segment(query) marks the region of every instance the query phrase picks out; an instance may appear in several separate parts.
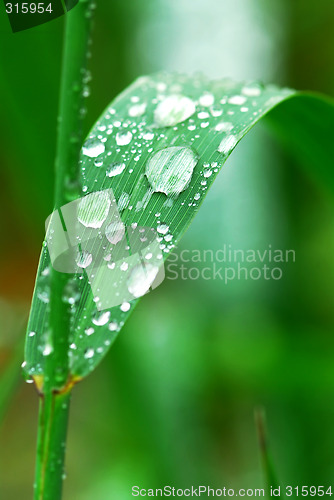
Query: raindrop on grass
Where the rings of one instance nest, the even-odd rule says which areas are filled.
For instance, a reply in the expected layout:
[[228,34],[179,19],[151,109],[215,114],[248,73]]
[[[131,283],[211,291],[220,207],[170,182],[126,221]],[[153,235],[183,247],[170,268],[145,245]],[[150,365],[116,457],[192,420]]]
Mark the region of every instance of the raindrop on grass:
[[122,312],[126,312],[129,311],[131,306],[129,302],[123,302],[120,307],[120,308]]
[[158,192],[162,192],[168,195],[177,195],[188,187],[195,167],[197,163],[198,159],[193,150],[187,147],[182,147],[169,147],[156,152],[148,161],[146,165],[145,172],[146,176],[154,191]]
[[120,174],[124,171],[125,167],[125,164],[123,163],[114,163],[110,165],[106,172],[106,176],[109,177],[113,177]]
[[99,140],[95,138],[91,138],[93,139],[88,139],[84,144],[82,148],[82,153],[86,156],[93,158],[95,158],[101,154],[105,151],[105,145]]
[[79,267],[83,269],[87,268],[92,262],[92,254],[88,253],[90,252],[83,251],[78,253],[76,257],[76,262],[78,266]]
[[90,348],[86,350],[84,356],[87,359],[93,358],[94,354],[94,349]]
[[227,135],[220,143],[218,149],[219,152],[226,155],[227,154],[236,146],[237,142],[237,138],[233,135]]
[[185,96],[181,95],[170,95],[160,102],[156,108],[154,112],[154,118],[155,124],[159,127],[165,127],[174,126],[181,122],[182,122],[194,114],[196,107],[195,102],[191,99]]
[[133,137],[131,132],[129,131],[124,131],[122,132],[118,132],[116,135],[116,144],[120,146],[127,145],[131,142],[132,138]]
[[105,233],[105,234],[109,242],[115,245],[120,241],[123,239],[125,232],[125,227],[123,223],[119,221],[110,223],[106,228]]
[[164,235],[167,234],[168,230],[169,230],[169,226],[165,224],[160,224],[157,228],[157,232]]
[[92,321],[95,325],[99,326],[103,326],[104,325],[109,321],[111,313],[109,312],[111,311],[105,311],[101,312],[95,312],[92,317]]
[[129,292],[136,298],[138,298],[147,293],[154,280],[158,274],[159,268],[148,263],[143,264],[145,265],[138,265],[133,268],[128,279],[127,284]]
[[107,217],[111,203],[109,195],[107,191],[100,191],[89,195],[82,198],[79,204],[78,211],[78,220],[86,227],[96,228],[100,228]]

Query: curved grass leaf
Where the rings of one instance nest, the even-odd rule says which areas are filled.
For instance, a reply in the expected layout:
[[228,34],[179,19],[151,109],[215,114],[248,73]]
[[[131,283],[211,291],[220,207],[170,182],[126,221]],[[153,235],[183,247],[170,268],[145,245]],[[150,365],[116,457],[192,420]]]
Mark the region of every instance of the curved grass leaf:
[[[294,144],[295,150],[319,178],[330,187],[334,187],[332,169],[333,147],[327,128],[334,118],[334,105],[319,97],[302,95],[290,90],[255,83],[243,84],[226,80],[210,82],[204,78],[160,74],[140,78],[111,103],[94,126],[82,149],[80,182],[83,200],[75,204],[76,218],[70,223],[66,209],[62,209],[62,222],[67,238],[71,238],[70,232],[80,231],[80,243],[91,240],[94,230],[96,235],[89,251],[79,245],[76,256],[72,256],[78,265],[73,274],[69,274],[63,300],[67,302],[71,315],[70,343],[68,360],[72,381],[82,378],[94,369],[102,359],[133,309],[143,289],[143,275],[126,268],[127,256],[116,251],[119,244],[131,256],[131,231],[148,228],[154,229],[151,246],[157,241],[163,260],[178,242],[198,210],[209,188],[235,146],[254,124],[274,108],[270,116],[271,122],[285,140]],[[55,353],[49,341],[52,325],[49,320],[49,288],[50,256],[44,242],[32,305],[27,335],[25,372],[37,381],[39,377],[48,376],[45,372],[46,360]],[[118,304],[106,309],[99,296],[99,284],[106,281],[115,286],[113,292]],[[105,226],[105,217],[110,207],[117,206],[116,226]],[[143,251],[139,258],[147,276],[152,270],[149,251]],[[124,227],[124,239],[117,245],[117,225]],[[127,296],[130,290],[132,300]]]

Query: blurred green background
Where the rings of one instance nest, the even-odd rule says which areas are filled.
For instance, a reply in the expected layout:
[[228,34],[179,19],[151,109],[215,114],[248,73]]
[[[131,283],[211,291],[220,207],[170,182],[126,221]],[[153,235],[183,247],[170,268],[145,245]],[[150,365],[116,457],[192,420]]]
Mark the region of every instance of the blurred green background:
[[[281,485],[330,485],[334,475],[334,335],[334,230],[333,202],[325,187],[314,183],[262,125],[258,126],[247,135],[225,166],[179,249],[218,249],[230,244],[235,248],[291,248],[296,250],[296,262],[285,266],[282,281],[235,281],[225,286],[221,281],[167,281],[140,302],[103,364],[74,390],[70,423],[64,500],[129,500],[132,485],[155,488],[168,484],[182,488],[205,483],[215,487],[254,488],[263,485],[253,412],[258,405],[266,409],[272,456]],[[204,71],[211,78],[258,79],[299,88],[334,94],[334,3],[330,0],[270,0],[129,0],[97,1],[91,64],[91,96],[87,101],[86,132],[109,102],[138,75],[163,69],[188,72]],[[0,33],[0,80],[1,102],[0,143],[0,318],[0,384],[9,390],[0,428],[0,499],[13,500],[32,498],[38,401],[34,388],[20,380],[13,386],[8,366],[16,368],[22,361],[22,335],[32,293],[45,220],[52,210],[53,176],[58,95],[64,18],[19,34]]]

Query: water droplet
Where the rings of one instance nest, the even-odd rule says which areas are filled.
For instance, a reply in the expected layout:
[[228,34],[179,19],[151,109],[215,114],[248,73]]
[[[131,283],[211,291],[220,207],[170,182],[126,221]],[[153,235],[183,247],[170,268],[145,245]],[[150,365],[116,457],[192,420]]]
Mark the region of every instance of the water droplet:
[[203,172],[203,176],[206,178],[209,178],[212,174],[212,170],[210,168],[206,168]]
[[125,192],[123,192],[120,197],[118,201],[118,210],[120,211],[124,210],[128,206],[130,198],[129,194]]
[[196,193],[194,196],[194,200],[196,200],[196,201],[200,199],[200,193]]
[[82,148],[82,153],[86,156],[93,158],[94,158],[105,152],[105,145],[99,140],[95,138],[91,138],[86,141]]
[[214,97],[213,94],[209,93],[205,93],[200,97],[199,101],[200,105],[205,106],[205,107],[213,105],[214,101]]
[[141,104],[136,104],[130,107],[128,112],[130,117],[137,117],[142,116],[145,112],[146,108],[146,104],[144,103],[139,103]]
[[129,302],[123,302],[120,307],[121,311],[125,312],[129,311],[131,306]]
[[151,141],[154,137],[154,133],[152,132],[148,132],[144,134],[143,135],[143,139],[149,141]]
[[223,139],[219,145],[218,150],[220,153],[227,154],[234,148],[237,143],[237,141],[236,137],[232,135],[228,135]]
[[240,105],[244,104],[246,101],[247,100],[245,96],[237,95],[236,95],[229,98],[228,101],[229,104]]
[[123,262],[120,267],[121,272],[122,271],[126,271],[128,268],[128,264],[127,262]]
[[169,226],[165,224],[160,224],[157,228],[157,232],[164,235],[165,234],[168,232],[169,228]]
[[108,329],[111,331],[117,331],[118,329],[118,324],[115,322],[110,322],[108,326]]
[[168,195],[177,195],[188,187],[195,167],[197,163],[198,159],[193,150],[187,147],[169,147],[156,152],[148,161],[145,169],[145,173],[154,191],[158,192],[162,192]]
[[90,348],[86,350],[84,356],[87,359],[89,359],[93,357],[94,355],[94,349]]
[[109,321],[111,313],[109,312],[111,311],[104,311],[102,312],[95,312],[93,316],[92,317],[92,321],[95,325],[99,326],[103,326],[104,325]]
[[259,84],[257,84],[253,83],[255,84],[245,85],[242,89],[242,94],[243,94],[250,97],[256,97],[260,95],[261,93],[261,88]]
[[129,131],[124,131],[122,132],[118,132],[116,135],[116,144],[120,146],[127,145],[131,142],[132,138],[133,137],[131,132]]
[[155,110],[154,115],[154,121],[158,127],[163,127],[174,126],[192,116],[196,110],[196,106],[193,100],[189,98],[182,95],[173,95],[169,96],[159,103]]
[[52,347],[51,343],[46,343],[43,350],[43,356],[47,356],[51,354],[53,351],[53,345]]
[[114,163],[110,165],[106,172],[106,176],[111,177],[113,177],[120,174],[124,171],[125,167],[125,164],[123,163]]
[[120,241],[122,240],[125,234],[125,227],[123,223],[119,221],[118,221],[110,223],[106,228],[105,233],[105,234],[109,242],[115,245]]
[[34,337],[36,334],[36,332],[34,331],[30,331],[32,332],[29,332],[28,336],[30,337]]
[[87,268],[92,262],[93,257],[91,256],[93,255],[86,251],[78,252],[78,253],[76,257],[76,262],[78,266],[79,267],[83,269]]
[[133,268],[128,279],[127,283],[129,292],[136,298],[138,298],[145,294],[149,289],[157,275],[159,268],[148,263],[143,264],[145,265],[138,265]]
[[229,122],[221,122],[217,124],[215,128],[216,131],[228,132],[232,130],[233,128],[233,124]]
[[85,329],[85,332],[87,336],[89,336],[93,334],[94,333],[94,329],[93,327],[89,327]]
[[109,195],[107,191],[101,191],[99,192],[93,193],[82,198],[79,204],[78,211],[78,220],[86,227],[96,228],[100,228],[107,217],[111,203]]

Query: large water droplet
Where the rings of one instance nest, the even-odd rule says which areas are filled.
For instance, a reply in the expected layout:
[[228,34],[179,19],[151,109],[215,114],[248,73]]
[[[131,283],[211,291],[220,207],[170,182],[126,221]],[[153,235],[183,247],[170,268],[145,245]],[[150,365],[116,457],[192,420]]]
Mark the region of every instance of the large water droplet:
[[193,172],[198,160],[196,155],[193,150],[187,147],[169,147],[156,152],[148,161],[146,165],[145,173],[154,191],[158,192],[162,192],[168,195],[176,195],[187,188],[190,182]]
[[86,156],[93,158],[94,158],[105,152],[105,145],[99,140],[95,138],[91,138],[93,139],[88,139],[84,144],[82,148],[82,153]]
[[159,103],[155,110],[154,115],[154,120],[157,126],[162,127],[174,126],[179,123],[182,122],[194,114],[196,107],[195,102],[191,99],[182,95],[172,95],[169,96]]
[[111,202],[109,195],[107,191],[99,191],[91,194],[82,198],[79,204],[78,211],[78,220],[86,227],[96,228],[100,228],[108,215]]
[[138,298],[145,294],[149,289],[157,275],[159,268],[148,263],[143,264],[135,266],[132,270],[129,276],[127,283],[128,289],[131,294],[136,298]]

